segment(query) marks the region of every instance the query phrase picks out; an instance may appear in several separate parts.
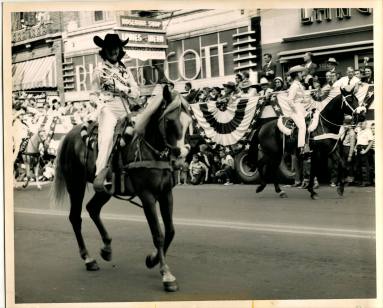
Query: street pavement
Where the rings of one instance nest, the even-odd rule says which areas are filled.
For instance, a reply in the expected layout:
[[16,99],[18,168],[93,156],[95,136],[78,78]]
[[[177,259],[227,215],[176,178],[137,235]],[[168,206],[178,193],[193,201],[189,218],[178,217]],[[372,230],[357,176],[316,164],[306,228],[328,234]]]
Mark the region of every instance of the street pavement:
[[[14,189],[15,235],[15,281],[16,303],[104,302],[151,301],[277,299],[376,298],[375,221],[375,188],[347,187],[344,198],[338,197],[334,188],[322,186],[318,191],[320,199],[312,201],[307,191],[298,188],[284,187],[289,199],[280,199],[270,184],[261,194],[256,194],[254,185],[232,185],[177,186],[174,190],[174,214],[176,235],[169,252],[167,261],[180,286],[180,291],[166,294],[163,290],[158,267],[150,270],[145,267],[145,256],[154,250],[148,226],[141,209],[115,198],[105,205],[101,215],[113,240],[113,259],[110,263],[102,260],[98,253],[102,243],[97,230],[83,207],[83,232],[89,251],[97,260],[101,269],[96,272],[87,272],[79,254],[73,231],[68,219],[69,203],[56,207],[50,197],[50,183],[39,191],[32,185],[25,189]],[[92,187],[88,188],[86,201],[92,196]]]

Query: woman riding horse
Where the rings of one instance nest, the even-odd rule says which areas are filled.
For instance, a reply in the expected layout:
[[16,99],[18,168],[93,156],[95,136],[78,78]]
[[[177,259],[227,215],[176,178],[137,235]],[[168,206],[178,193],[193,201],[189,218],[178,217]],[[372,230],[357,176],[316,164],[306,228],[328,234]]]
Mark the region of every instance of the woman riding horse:
[[[329,155],[336,155],[339,160],[337,144],[337,138],[339,129],[343,122],[344,114],[353,114],[358,106],[358,99],[352,94],[347,93],[341,89],[341,94],[337,95],[328,102],[320,112],[317,128],[311,134],[310,145],[312,152],[310,179],[308,189],[313,199],[317,198],[317,194],[314,190],[314,178],[319,172],[318,167],[320,163],[320,154]],[[258,160],[258,151],[252,151],[254,156],[252,160],[256,161],[261,180],[261,184],[257,189],[257,193],[263,191],[266,185],[265,178],[265,174],[272,174],[276,192],[282,197],[287,197],[286,193],[280,189],[275,175],[285,152],[295,153],[296,149],[296,142],[290,143],[288,137],[283,138],[283,134],[278,127],[278,120],[272,120],[261,127],[252,142],[251,148],[256,149],[261,148],[262,157]],[[343,169],[343,164],[339,164],[339,171],[338,175],[340,184],[338,188],[338,193],[342,196],[344,188]]]
[[[175,277],[171,273],[166,261],[165,255],[174,236],[173,215],[173,202],[172,189],[175,185],[173,167],[171,161],[181,153],[185,156],[189,150],[184,145],[184,136],[191,119],[183,98],[178,94],[173,100],[167,84],[163,86],[162,93],[149,99],[147,106],[135,119],[134,129],[131,144],[120,148],[123,168],[121,175],[126,171],[127,175],[121,183],[121,191],[125,191],[124,196],[138,196],[142,202],[145,215],[149,224],[156,252],[146,257],[146,266],[151,268],[159,264],[165,291],[176,291],[178,287]],[[61,201],[67,190],[70,200],[70,210],[69,219],[73,227],[79,248],[81,257],[85,262],[87,270],[99,270],[98,264],[88,253],[81,231],[81,221],[82,203],[87,182],[98,182],[95,188],[96,192],[86,206],[90,216],[96,225],[101,235],[104,246],[101,250],[101,257],[107,261],[111,261],[111,238],[107,232],[100,218],[100,212],[103,206],[112,196],[103,189],[96,189],[104,184],[104,176],[99,175],[104,167],[111,151],[111,142],[116,119],[128,114],[128,106],[124,104],[123,97],[131,97],[133,90],[129,87],[135,84],[131,81],[124,83],[117,72],[109,75],[110,69],[120,69],[120,61],[124,53],[121,48],[127,41],[123,42],[116,36],[106,35],[104,42],[99,38],[94,41],[103,48],[104,64],[109,67],[99,77],[106,79],[98,85],[107,84],[93,99],[100,99],[102,106],[98,110],[99,128],[98,147],[102,153],[88,146],[82,138],[83,126],[78,126],[74,128],[66,135],[61,143],[56,160],[56,169],[54,191],[56,201]],[[156,209],[156,201],[159,201],[160,210],[165,229],[165,236],[162,232]],[[110,96],[111,103],[106,102],[107,108],[102,100],[106,96]],[[114,100],[119,100],[120,106],[116,106]],[[107,40],[118,44],[106,44]],[[102,165],[99,159],[102,154]],[[115,66],[110,68],[110,63]]]

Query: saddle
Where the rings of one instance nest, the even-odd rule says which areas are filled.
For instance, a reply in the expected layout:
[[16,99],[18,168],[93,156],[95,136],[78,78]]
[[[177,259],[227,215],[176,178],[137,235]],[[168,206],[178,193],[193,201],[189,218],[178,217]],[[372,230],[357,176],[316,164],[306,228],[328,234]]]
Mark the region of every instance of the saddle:
[[[126,174],[124,167],[127,163],[122,154],[122,149],[130,146],[133,138],[128,132],[132,129],[132,122],[129,116],[119,119],[115,127],[113,138],[113,146],[111,154],[108,160],[107,166],[105,170],[105,178],[109,179],[112,183],[112,187],[106,191],[110,194],[125,195],[133,195],[133,188]],[[81,135],[87,147],[86,156],[86,162],[88,159],[91,152],[95,158],[97,157],[98,149],[98,122],[92,122],[87,126],[83,127]],[[95,169],[90,178],[93,182],[95,175]]]
[[[297,135],[297,127],[294,121],[291,117],[283,117],[285,116],[278,118],[278,122],[277,125],[279,129],[284,135],[289,136]],[[305,119],[306,127],[308,128],[308,132],[314,131],[312,130],[316,128],[316,127],[318,123],[313,123],[316,122],[317,118],[315,111],[311,111],[306,115]]]

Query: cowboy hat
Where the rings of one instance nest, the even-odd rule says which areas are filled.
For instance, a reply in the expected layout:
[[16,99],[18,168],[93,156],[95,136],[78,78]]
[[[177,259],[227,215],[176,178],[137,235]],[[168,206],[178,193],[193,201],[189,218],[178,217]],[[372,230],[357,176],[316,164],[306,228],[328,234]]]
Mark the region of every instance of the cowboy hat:
[[327,60],[327,63],[331,63],[335,65],[338,65],[339,64],[337,60],[336,62],[336,59],[331,57]]
[[244,81],[242,81],[239,86],[241,89],[246,89],[252,87],[252,83],[248,80]]
[[266,77],[262,77],[260,80],[259,84],[261,85],[266,84],[270,83],[269,82]]
[[296,65],[296,66],[291,67],[287,73],[288,74],[294,73],[297,72],[301,72],[305,70],[305,67],[304,67],[300,65]]
[[98,35],[94,36],[93,40],[96,45],[102,48],[106,47],[115,46],[122,47],[126,45],[128,43],[129,39],[122,41],[118,35],[119,34],[115,34],[107,33],[103,41]]
[[236,87],[235,83],[230,81],[230,82],[225,83],[224,82],[223,87],[232,88],[230,89],[235,89]]

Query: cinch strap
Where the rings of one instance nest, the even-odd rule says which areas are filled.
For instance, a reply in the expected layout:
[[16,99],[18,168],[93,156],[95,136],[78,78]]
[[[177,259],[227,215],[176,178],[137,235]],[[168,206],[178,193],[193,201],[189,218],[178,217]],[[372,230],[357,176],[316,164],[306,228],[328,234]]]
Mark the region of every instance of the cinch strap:
[[129,170],[130,169],[142,168],[153,169],[160,169],[173,171],[173,169],[169,162],[165,161],[135,161],[137,162],[132,162],[130,163],[126,166],[124,168]]

